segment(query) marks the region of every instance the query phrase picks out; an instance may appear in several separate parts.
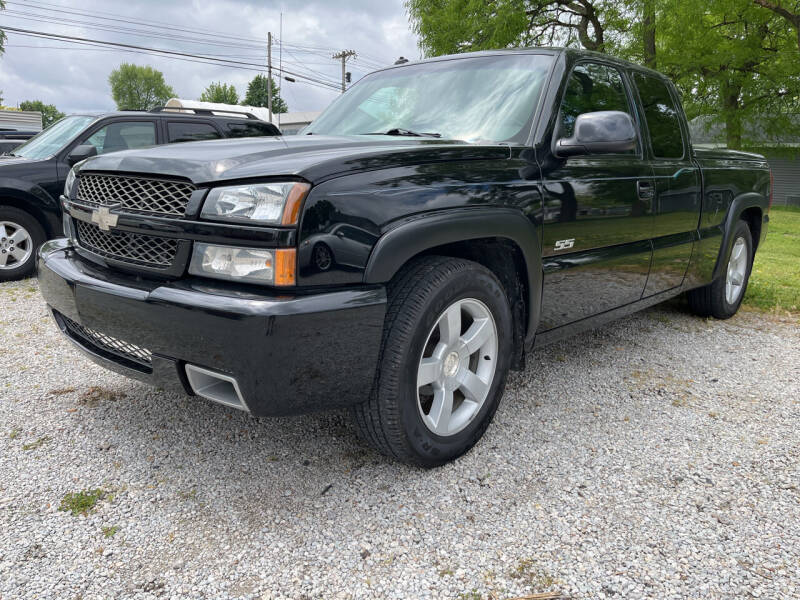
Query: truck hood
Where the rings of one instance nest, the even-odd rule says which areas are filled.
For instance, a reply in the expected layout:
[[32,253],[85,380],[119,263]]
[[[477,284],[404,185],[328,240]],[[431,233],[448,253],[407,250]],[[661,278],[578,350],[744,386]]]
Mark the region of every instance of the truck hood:
[[471,144],[461,141],[385,136],[356,136],[342,137],[301,135],[303,136],[246,138],[183,143],[114,153],[91,158],[80,165],[79,170],[124,172],[186,178],[199,185],[232,180],[282,176],[302,177],[312,183],[354,172],[434,162],[460,160],[499,160],[510,158],[509,146]]

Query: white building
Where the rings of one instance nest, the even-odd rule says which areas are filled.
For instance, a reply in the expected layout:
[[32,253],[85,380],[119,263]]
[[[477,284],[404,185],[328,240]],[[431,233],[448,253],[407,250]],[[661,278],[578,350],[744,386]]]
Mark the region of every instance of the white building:
[[[205,102],[173,98],[166,103],[166,108],[206,110],[216,113],[248,113],[264,121],[270,121],[268,108]],[[281,130],[284,135],[296,135],[303,127],[310,124],[322,111],[307,111],[301,112],[273,113],[272,122]]]

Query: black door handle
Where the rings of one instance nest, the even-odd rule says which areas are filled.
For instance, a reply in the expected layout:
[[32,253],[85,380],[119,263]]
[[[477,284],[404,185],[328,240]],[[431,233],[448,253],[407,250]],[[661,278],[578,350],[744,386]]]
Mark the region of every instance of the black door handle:
[[655,195],[655,190],[653,185],[648,181],[637,181],[637,193],[639,198],[643,200],[652,200]]

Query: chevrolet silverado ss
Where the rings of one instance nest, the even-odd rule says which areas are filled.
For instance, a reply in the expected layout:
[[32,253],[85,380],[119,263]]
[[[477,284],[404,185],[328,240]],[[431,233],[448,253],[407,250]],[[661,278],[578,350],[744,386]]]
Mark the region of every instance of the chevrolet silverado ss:
[[39,286],[61,331],[80,349],[105,367],[163,388],[203,397],[264,417],[348,406],[363,437],[383,453],[410,464],[432,468],[463,454],[481,438],[497,408],[510,368],[520,369],[532,349],[686,292],[696,314],[726,319],[736,313],[744,296],[754,254],[767,232],[772,179],[766,161],[753,153],[694,150],[677,89],[662,74],[603,55],[567,49],[536,48],[448,56],[379,70],[356,83],[299,136],[199,142],[122,152],[88,159],[74,168],[63,193],[65,238],[46,243],[39,253]]

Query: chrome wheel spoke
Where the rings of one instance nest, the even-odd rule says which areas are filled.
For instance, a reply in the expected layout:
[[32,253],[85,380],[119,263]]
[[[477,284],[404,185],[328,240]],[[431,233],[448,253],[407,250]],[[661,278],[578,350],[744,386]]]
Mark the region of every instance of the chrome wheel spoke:
[[449,347],[455,346],[461,333],[461,309],[458,303],[448,308],[438,322],[441,341]]
[[9,255],[19,262],[23,262],[27,258],[28,252],[26,249],[18,248],[20,247],[16,247],[10,251]]
[[6,266],[9,255],[7,252],[0,251],[0,267],[2,267]]
[[442,367],[441,361],[435,357],[425,358],[420,362],[417,378],[417,386],[420,387],[430,384],[436,381],[441,377]]
[[487,317],[482,319],[475,319],[469,329],[461,336],[461,340],[466,347],[470,355],[478,351],[491,337],[494,333],[492,324]]
[[477,403],[482,403],[489,391],[489,385],[475,374],[471,371],[467,370],[464,374],[462,381],[459,387],[460,390],[464,393],[465,397]]
[[[7,238],[16,245],[19,245],[25,242],[29,241],[29,237],[27,233],[24,229],[18,229]],[[4,237],[2,234],[0,237]]]
[[7,231],[4,223],[0,223],[0,241],[4,238],[8,238],[10,236],[9,235],[8,231]]
[[432,430],[437,434],[444,435],[448,434],[449,423],[452,415],[454,394],[452,390],[441,388],[436,391],[431,409],[427,417]]

